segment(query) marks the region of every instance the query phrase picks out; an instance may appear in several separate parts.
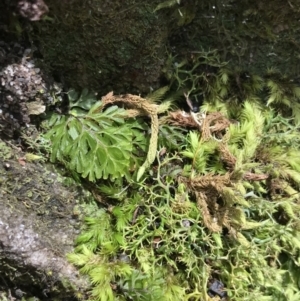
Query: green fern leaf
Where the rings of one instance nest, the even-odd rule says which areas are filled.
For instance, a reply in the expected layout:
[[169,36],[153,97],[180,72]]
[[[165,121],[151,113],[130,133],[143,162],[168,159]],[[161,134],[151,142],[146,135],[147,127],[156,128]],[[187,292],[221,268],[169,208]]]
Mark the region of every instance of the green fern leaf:
[[85,245],[82,245],[81,248],[82,252],[80,253],[71,253],[67,255],[67,257],[69,261],[77,266],[84,266],[90,259],[90,258],[94,256],[93,252],[88,249]]
[[222,164],[218,162],[219,158],[217,154],[218,143],[213,140],[203,142],[200,138],[199,134],[195,132],[191,131],[188,137],[188,146],[185,150],[180,153],[185,157],[193,159],[193,167],[197,172],[201,173],[205,173],[215,171],[213,172],[217,172],[223,171]]
[[295,209],[292,203],[288,201],[282,201],[283,202],[279,202],[277,205],[282,208],[289,218],[294,219],[296,216],[294,210]]
[[[96,95],[88,90],[89,89],[83,89],[83,90],[80,95],[74,90],[71,90],[67,93],[70,105],[70,108],[77,109],[79,108],[83,110],[89,110],[97,101]],[[77,111],[80,112],[82,111]]]
[[115,301],[115,297],[114,296],[113,291],[109,283],[104,284],[106,285],[100,286],[102,285],[97,285],[92,291],[93,299],[91,300],[102,301]]
[[164,86],[166,87],[163,87],[159,89],[152,92],[146,96],[146,99],[151,102],[155,103],[160,101],[162,100],[169,89],[169,86]]
[[88,178],[91,182],[101,178],[106,179],[110,178],[113,179],[121,177],[127,174],[133,148],[132,137],[133,139],[133,132],[130,125],[126,124],[124,120],[125,115],[125,111],[115,106],[113,106],[102,112],[97,111],[101,103],[97,102],[86,115],[76,116],[76,113],[65,117],[57,118],[53,128],[47,133],[46,137],[52,141],[52,146],[51,161],[59,160],[67,164],[68,168],[82,175],[82,177]]

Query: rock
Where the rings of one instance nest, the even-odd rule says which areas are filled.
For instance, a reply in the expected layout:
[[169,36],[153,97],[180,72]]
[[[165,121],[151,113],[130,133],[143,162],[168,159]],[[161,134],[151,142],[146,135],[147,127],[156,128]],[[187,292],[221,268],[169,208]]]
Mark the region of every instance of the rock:
[[[57,94],[57,88],[60,87],[56,84],[38,68],[35,65],[35,60],[32,58],[34,50],[29,48],[25,48],[16,43],[8,44],[0,41],[0,67],[1,71],[0,76],[0,111],[2,112],[0,115],[0,128],[5,135],[10,137],[14,136],[21,127],[30,123],[30,115],[34,114],[28,109],[33,106],[30,104],[35,102],[39,98],[40,106],[44,108],[43,110],[35,110],[35,116],[37,112],[43,113],[47,105],[53,104],[53,95]],[[60,99],[58,95],[56,99]]]
[[95,0],[87,1],[77,0],[71,1],[47,0],[50,9],[48,17],[53,21],[31,23],[34,30],[30,33],[34,41],[38,41],[39,49],[43,58],[41,62],[45,71],[55,72],[64,85],[79,90],[86,88],[99,92],[103,95],[113,90],[117,93],[149,93],[151,88],[155,89],[160,86],[161,70],[166,58],[166,48],[167,40],[170,29],[170,23],[174,24],[174,20],[167,13],[153,12],[161,0],[139,2],[134,0],[115,1],[105,0]]
[[28,296],[34,296],[41,299],[54,300],[74,300],[74,294],[83,293],[88,287],[86,279],[79,275],[77,270],[67,261],[66,254],[72,251],[74,240],[79,232],[80,220],[73,213],[73,208],[78,202],[79,194],[71,187],[66,188],[60,181],[61,176],[57,173],[46,170],[42,165],[29,163],[23,164],[12,158],[21,154],[10,155],[11,149],[0,139],[0,260],[1,282],[5,284],[12,289],[12,295],[17,297],[12,288],[20,290]]

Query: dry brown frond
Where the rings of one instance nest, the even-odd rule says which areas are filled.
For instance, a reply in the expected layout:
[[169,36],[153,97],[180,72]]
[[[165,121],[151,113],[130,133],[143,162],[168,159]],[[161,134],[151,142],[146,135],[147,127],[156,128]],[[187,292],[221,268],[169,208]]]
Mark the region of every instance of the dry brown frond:
[[187,184],[195,190],[202,189],[211,190],[209,189],[215,190],[219,192],[222,191],[223,186],[231,186],[230,175],[231,174],[227,173],[224,175],[215,175],[211,173],[208,174],[199,176],[198,176],[189,181]]
[[201,192],[196,192],[195,195],[196,195],[197,203],[198,208],[202,214],[203,220],[204,223],[207,228],[213,232],[218,232],[222,231],[222,224],[219,224],[218,219],[211,214],[211,212],[217,212],[212,210],[213,209],[208,207],[208,198],[206,194]]
[[147,156],[146,160],[140,168],[137,174],[137,181],[141,178],[144,173],[146,169],[148,169],[155,159],[156,155],[158,140],[159,125],[158,114],[158,108],[159,106],[137,95],[128,94],[124,95],[114,95],[113,92],[109,92],[108,94],[102,97],[102,106],[106,106],[107,104],[120,102],[124,103],[128,105],[129,109],[133,109],[128,113],[134,116],[140,112],[142,112],[142,115],[148,115],[151,120],[151,134]]
[[265,180],[269,178],[269,175],[267,174],[257,174],[249,172],[246,172],[243,176],[243,178],[244,180],[259,181]]
[[199,128],[199,126],[195,121],[191,114],[183,111],[177,110],[178,111],[170,112],[169,111],[169,115],[166,118],[166,122],[173,125],[178,126],[180,126],[186,128]]
[[218,199],[224,186],[231,186],[230,174],[228,173],[224,175],[216,175],[210,174],[197,177],[191,180],[181,179],[181,182],[185,182],[189,189],[194,193],[196,197],[197,205],[203,217],[203,222],[207,228],[214,232],[221,232],[223,227],[230,227],[229,213],[230,207],[228,207],[224,204],[219,204]]
[[212,136],[212,134],[214,134],[216,138],[220,139],[224,136],[225,136],[226,132],[225,130],[229,127],[231,123],[222,113],[218,112],[214,112],[207,115],[204,119],[202,127],[202,139],[205,141],[209,140]]
[[229,169],[234,170],[236,162],[236,157],[233,156],[229,150],[227,145],[224,143],[220,143],[219,148],[218,146],[220,154],[221,158],[221,159]]

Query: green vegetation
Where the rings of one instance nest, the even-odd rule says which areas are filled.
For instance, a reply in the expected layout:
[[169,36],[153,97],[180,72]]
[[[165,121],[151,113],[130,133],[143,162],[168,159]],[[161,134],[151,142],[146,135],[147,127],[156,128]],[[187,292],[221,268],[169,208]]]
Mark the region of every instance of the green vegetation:
[[[231,1],[179,0],[73,1],[71,5],[66,1],[47,0],[51,12],[44,20],[27,25],[28,30],[20,28],[22,23],[12,16],[6,31],[15,31],[20,38],[24,33],[32,44],[37,40],[41,67],[69,86],[107,92],[114,89],[100,100],[86,89],[79,94],[73,90],[69,91],[67,113],[63,104],[58,110],[61,101],[55,100],[56,112],[43,122],[44,131],[35,142],[25,136],[26,144],[34,150],[39,150],[38,154],[27,153],[26,160],[38,160],[41,154],[50,153],[50,162],[62,164],[68,172],[89,189],[99,203],[99,209],[88,216],[74,252],[68,258],[92,281],[88,300],[169,300],[298,301],[300,284],[300,208],[299,188],[300,182],[299,129],[300,123],[299,48],[299,5],[294,1]],[[144,97],[131,94],[117,95],[124,92],[145,93],[159,87],[162,70],[168,86]],[[182,112],[174,108],[181,105],[187,101],[191,108],[199,106],[201,111]],[[9,156],[8,149],[1,142],[3,157]],[[217,283],[221,284],[219,291],[212,287]]]
[[[86,102],[75,99],[78,102],[71,103],[70,110],[67,116],[56,114],[53,115],[48,124],[51,128],[46,137],[52,140],[52,151],[51,160],[53,161],[57,159],[66,163],[67,167],[92,181],[102,178],[106,180],[109,176],[112,179],[123,176],[127,173],[132,162],[131,156],[134,144],[137,146],[141,139],[141,135],[137,135],[133,136],[139,126],[138,122],[125,122],[126,112],[115,105],[103,111],[101,109],[102,102],[97,102],[89,107]],[[89,95],[85,89],[80,97],[83,98],[87,95],[87,100],[92,104],[95,98],[93,95]],[[82,112],[84,108],[89,109],[86,114]],[[69,99],[72,100],[71,95],[69,92]]]
[[[117,96],[112,100],[112,93],[98,101],[85,90],[81,95],[69,92],[69,110],[67,116],[55,114],[44,124],[50,128],[45,137],[52,140],[51,161],[60,160],[67,168],[94,182],[93,194],[102,195],[102,207],[91,216],[86,218],[86,227],[78,238],[75,252],[69,255],[69,260],[80,268],[81,272],[89,276],[92,284],[90,300],[223,300],[275,300],[284,301],[299,300],[300,231],[299,206],[300,163],[299,150],[299,126],[300,116],[298,108],[299,87],[287,78],[272,70],[268,70],[264,76],[229,70],[226,64],[220,62],[216,52],[199,52],[196,56],[177,64],[171,54],[165,70],[169,77],[171,89],[193,101],[203,99],[199,113],[193,112],[184,114],[180,111],[172,111],[159,118],[160,122],[156,158],[149,170],[137,181],[137,174],[145,159],[150,138],[147,134],[147,119],[141,117],[149,115],[142,98],[133,95]],[[219,280],[225,287],[218,292],[213,292],[212,285]],[[163,96],[167,90],[162,90],[158,95]]]

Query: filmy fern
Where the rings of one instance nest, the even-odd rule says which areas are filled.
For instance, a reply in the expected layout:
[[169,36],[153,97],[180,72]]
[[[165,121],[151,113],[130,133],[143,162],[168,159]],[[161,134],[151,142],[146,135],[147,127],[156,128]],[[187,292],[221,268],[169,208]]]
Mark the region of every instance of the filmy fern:
[[[58,160],[66,164],[69,169],[75,171],[91,181],[102,178],[105,179],[109,178],[113,179],[128,175],[129,168],[133,164],[132,155],[136,149],[133,145],[138,145],[141,150],[146,141],[139,131],[141,125],[136,121],[127,119],[126,110],[113,106],[103,109],[101,101],[95,102],[81,100],[71,104],[71,109],[66,117],[56,114],[54,114],[48,123],[49,130],[45,137],[52,141],[52,145],[51,162]],[[87,113],[85,109],[90,108]]]

